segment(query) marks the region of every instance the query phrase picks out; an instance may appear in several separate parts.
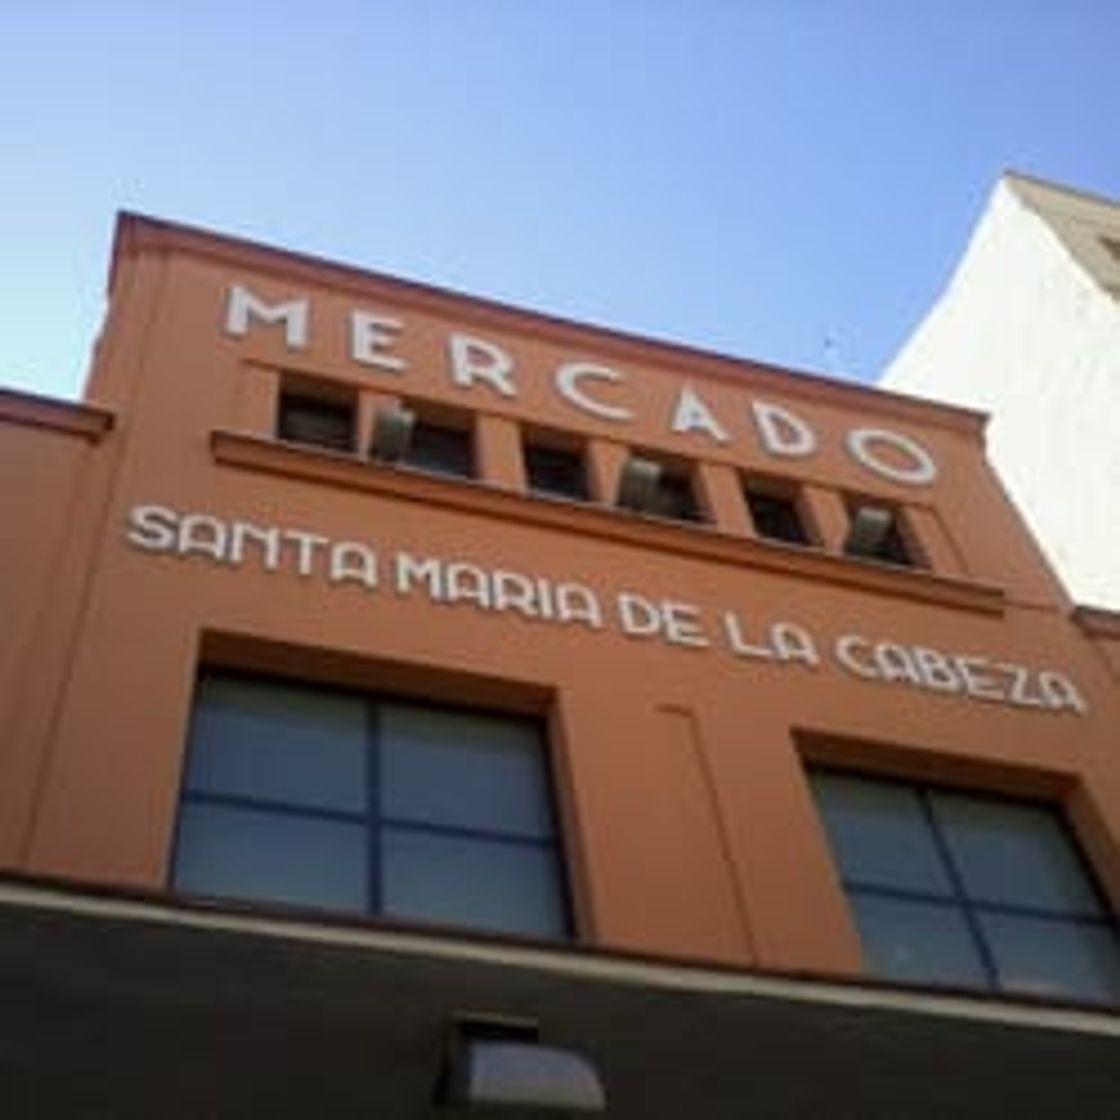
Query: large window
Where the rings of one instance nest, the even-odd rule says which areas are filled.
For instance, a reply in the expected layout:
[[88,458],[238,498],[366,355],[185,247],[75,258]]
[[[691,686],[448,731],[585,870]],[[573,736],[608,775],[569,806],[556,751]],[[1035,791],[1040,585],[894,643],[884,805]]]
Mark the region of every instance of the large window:
[[833,772],[816,772],[811,779],[846,892],[851,903],[869,969],[883,976],[903,981],[980,987],[1104,1002],[1120,1002],[1120,941],[1106,905],[1060,816],[1046,804],[1000,799]]
[[566,905],[544,745],[536,722],[225,675],[206,675],[199,683],[192,722],[173,869],[175,888],[200,895],[284,902],[548,937],[567,935]]

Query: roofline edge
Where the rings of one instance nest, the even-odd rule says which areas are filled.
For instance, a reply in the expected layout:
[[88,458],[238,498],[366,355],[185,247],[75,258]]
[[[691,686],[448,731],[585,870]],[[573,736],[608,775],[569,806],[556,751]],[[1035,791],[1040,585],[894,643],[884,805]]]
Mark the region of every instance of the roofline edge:
[[156,252],[177,251],[245,264],[248,257],[265,270],[320,274],[320,283],[327,276],[339,284],[354,287],[373,284],[395,288],[407,298],[444,304],[465,302],[496,318],[531,324],[552,333],[576,331],[594,336],[610,347],[650,349],[664,361],[685,360],[706,365],[708,374],[738,383],[751,376],[765,388],[794,395],[831,398],[872,410],[963,432],[982,445],[989,418],[984,411],[927,399],[869,385],[840,381],[823,375],[550,314],[317,256],[122,209],[117,215],[108,274],[108,291],[112,292],[123,258],[150,250]]

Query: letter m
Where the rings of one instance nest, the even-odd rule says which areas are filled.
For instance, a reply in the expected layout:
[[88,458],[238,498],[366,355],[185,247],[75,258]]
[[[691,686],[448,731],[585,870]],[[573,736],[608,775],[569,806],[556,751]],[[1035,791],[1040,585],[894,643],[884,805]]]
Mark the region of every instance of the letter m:
[[273,305],[266,304],[240,285],[234,285],[230,288],[226,312],[225,329],[227,333],[237,336],[247,336],[251,317],[269,324],[284,323],[286,345],[290,349],[303,349],[308,345],[309,303],[307,299],[298,299]]

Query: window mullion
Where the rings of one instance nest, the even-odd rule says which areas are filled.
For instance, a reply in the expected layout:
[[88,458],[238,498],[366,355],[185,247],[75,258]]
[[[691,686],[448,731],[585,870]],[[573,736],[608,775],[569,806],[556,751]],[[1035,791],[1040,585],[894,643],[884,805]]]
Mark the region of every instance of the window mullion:
[[555,844],[553,835],[536,835],[461,825],[431,822],[420,818],[411,819],[389,815],[384,815],[379,818],[379,824],[397,829],[416,831],[452,838],[457,838],[515,845],[525,847],[554,848]]
[[371,700],[366,707],[367,739],[367,796],[366,839],[368,866],[368,908],[371,913],[381,913],[383,897],[381,814],[380,807],[382,778],[381,773],[381,730],[380,705]]
[[978,953],[991,987],[997,989],[1001,987],[998,968],[973,905],[965,889],[963,879],[957,867],[948,841],[933,809],[932,802],[928,789],[917,789],[919,802],[930,829],[939,854],[943,862],[957,903],[975,943]]

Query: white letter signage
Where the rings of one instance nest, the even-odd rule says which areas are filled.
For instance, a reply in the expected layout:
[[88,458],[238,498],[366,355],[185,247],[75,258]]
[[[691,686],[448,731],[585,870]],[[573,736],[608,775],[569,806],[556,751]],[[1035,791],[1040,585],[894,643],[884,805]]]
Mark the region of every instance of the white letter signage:
[[567,362],[558,367],[555,374],[555,384],[561,395],[582,410],[602,419],[621,422],[629,421],[634,418],[633,412],[623,407],[604,403],[588,395],[582,387],[582,382],[590,380],[619,383],[623,380],[623,375],[611,368],[584,362]]
[[270,306],[257,298],[245,288],[239,285],[233,285],[229,292],[225,325],[227,333],[237,336],[247,336],[250,316],[269,324],[284,323],[286,345],[290,349],[305,349],[308,343],[309,301],[305,298]]
[[797,415],[781,406],[763,401],[752,401],[750,406],[764,449],[772,455],[788,457],[805,457],[814,453],[817,447],[817,438],[812,428]]
[[459,333],[453,333],[447,338],[452,380],[457,386],[469,388],[479,381],[487,383],[501,395],[511,398],[516,397],[516,390],[510,378],[514,363],[510,355],[498,346],[485,340]]
[[[870,470],[895,482],[912,485],[925,485],[933,482],[937,474],[936,464],[928,452],[917,442],[901,434],[886,429],[860,428],[850,432],[846,440],[849,451],[855,459]],[[875,449],[876,444],[883,445],[901,453],[909,465],[900,466],[877,455]]]
[[395,342],[395,336],[402,328],[402,322],[393,318],[355,310],[350,313],[350,350],[352,359],[362,364],[377,367],[397,374],[405,370],[407,364],[401,357],[384,352]]

